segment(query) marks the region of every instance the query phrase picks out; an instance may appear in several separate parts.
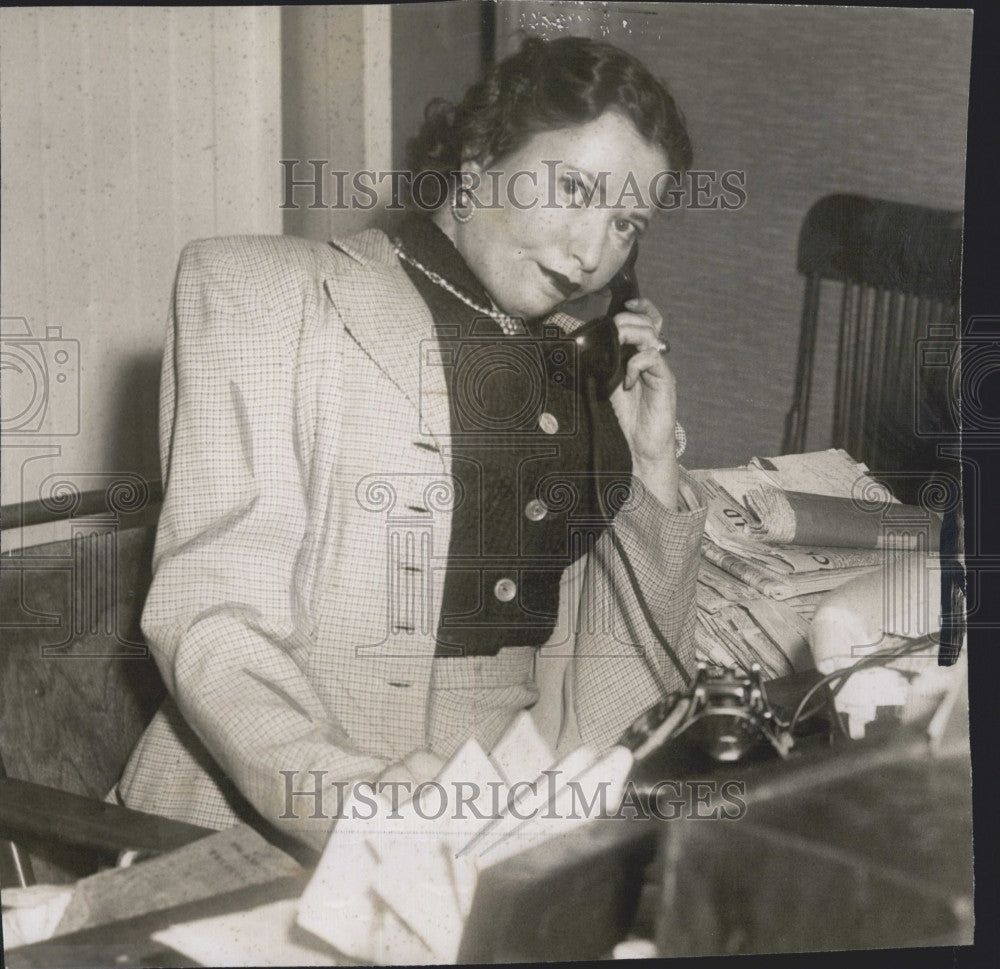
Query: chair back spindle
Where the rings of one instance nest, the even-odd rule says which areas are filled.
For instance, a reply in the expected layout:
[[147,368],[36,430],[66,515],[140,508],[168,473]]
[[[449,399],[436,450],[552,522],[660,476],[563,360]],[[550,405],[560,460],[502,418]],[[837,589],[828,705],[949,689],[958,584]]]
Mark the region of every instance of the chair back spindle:
[[[794,453],[821,446],[842,447],[889,483],[903,500],[915,501],[922,483],[946,468],[937,444],[957,434],[957,401],[951,399],[956,385],[945,369],[921,369],[918,352],[921,339],[952,340],[957,365],[959,341],[959,297],[962,230],[961,213],[838,193],[821,199],[807,213],[800,232],[797,267],[805,282],[793,402],[785,422],[782,453]],[[829,438],[821,444],[807,445],[810,410],[816,384],[816,346],[824,325],[836,326],[836,360],[833,375],[833,412]],[[839,288],[839,312],[824,312]],[[939,427],[942,437],[926,432]]]

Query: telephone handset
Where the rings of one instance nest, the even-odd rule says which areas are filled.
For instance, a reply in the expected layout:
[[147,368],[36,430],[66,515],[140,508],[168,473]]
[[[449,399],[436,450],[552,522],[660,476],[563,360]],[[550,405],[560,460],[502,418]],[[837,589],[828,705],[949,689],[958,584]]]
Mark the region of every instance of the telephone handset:
[[606,314],[590,321],[572,333],[577,349],[577,391],[585,394],[592,379],[599,399],[606,400],[623,380],[627,362],[636,351],[636,346],[620,343],[613,317],[625,309],[625,302],[640,296],[635,269],[639,246],[634,245],[626,262],[609,284],[611,298]]
[[[626,302],[639,296],[635,269],[639,248],[635,243],[625,263],[609,284],[611,297],[606,314],[591,320],[572,333],[577,349],[577,391],[585,396],[584,403],[593,427],[595,422],[592,407],[591,387],[595,388],[597,400],[607,400],[623,379],[627,362],[638,349],[633,345],[620,343],[613,317],[623,310]],[[619,557],[647,625],[674,665],[685,684],[690,686],[691,678],[669,641],[660,629],[648,606],[637,576],[615,527],[609,529],[612,544]],[[602,489],[595,485],[603,467],[601,459],[599,435],[593,433],[590,437],[591,451],[591,467],[594,473],[596,501],[607,518],[613,517],[601,497]],[[653,662],[645,650],[640,647],[640,655],[665,694],[669,693],[658,665]]]

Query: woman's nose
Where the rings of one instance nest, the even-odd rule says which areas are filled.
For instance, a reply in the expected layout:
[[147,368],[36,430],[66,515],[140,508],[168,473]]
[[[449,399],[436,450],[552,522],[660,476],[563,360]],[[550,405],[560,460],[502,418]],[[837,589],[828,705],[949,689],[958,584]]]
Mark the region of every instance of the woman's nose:
[[603,254],[604,236],[595,220],[581,219],[579,224],[575,228],[570,238],[570,254],[577,262],[584,273],[592,273],[599,268]]

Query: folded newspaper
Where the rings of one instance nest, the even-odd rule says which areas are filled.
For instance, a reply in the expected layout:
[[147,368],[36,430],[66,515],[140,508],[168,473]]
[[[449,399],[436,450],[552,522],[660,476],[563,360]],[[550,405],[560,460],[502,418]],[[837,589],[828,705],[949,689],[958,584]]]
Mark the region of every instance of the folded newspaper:
[[744,504],[757,520],[751,524],[751,531],[767,543],[871,549],[892,548],[937,550],[942,519],[934,512],[920,507],[896,503],[868,502],[857,499],[788,491],[769,486],[761,486],[745,493]]
[[899,504],[886,487],[867,476],[867,467],[839,449],[753,460],[744,467],[691,472],[707,494],[708,512],[697,591],[698,619],[697,646],[700,657],[721,665],[747,667],[757,662],[767,676],[779,676],[812,666],[808,645],[808,625],[820,596],[855,577],[876,571],[904,548],[936,548],[938,520],[928,513]]

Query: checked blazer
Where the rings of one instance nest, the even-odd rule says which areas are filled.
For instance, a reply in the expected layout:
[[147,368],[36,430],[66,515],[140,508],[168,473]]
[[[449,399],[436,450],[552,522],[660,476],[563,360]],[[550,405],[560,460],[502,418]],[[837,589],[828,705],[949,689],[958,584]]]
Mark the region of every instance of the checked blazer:
[[[165,494],[154,556],[154,576],[141,624],[170,695],[140,741],[117,790],[125,805],[219,828],[256,814],[310,843],[321,844],[332,822],[309,818],[313,801],[289,818],[287,793],[377,776],[388,764],[440,737],[476,736],[490,746],[515,710],[538,695],[529,682],[505,684],[498,668],[523,669],[534,651],[514,648],[504,657],[435,658],[435,628],[441,605],[441,572],[450,537],[449,405],[441,370],[421,364],[435,338],[432,316],[401,266],[385,233],[371,229],[333,245],[286,237],[234,237],[196,241],[184,248],[176,281],[163,370],[160,429]],[[629,721],[682,679],[650,635],[606,531],[565,588],[574,628],[559,647],[567,654],[576,723],[582,740],[601,746],[612,743]],[[686,509],[667,509],[633,481],[632,497],[613,522],[654,617],[686,667],[693,665],[694,592],[705,509],[693,482]],[[482,706],[441,704],[439,716],[457,720],[442,731],[429,700],[440,663],[449,664],[444,679],[484,698]],[[568,331],[579,322],[558,313],[552,320]]]

